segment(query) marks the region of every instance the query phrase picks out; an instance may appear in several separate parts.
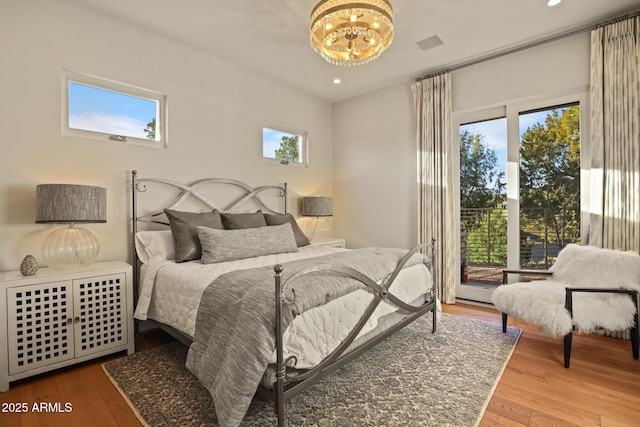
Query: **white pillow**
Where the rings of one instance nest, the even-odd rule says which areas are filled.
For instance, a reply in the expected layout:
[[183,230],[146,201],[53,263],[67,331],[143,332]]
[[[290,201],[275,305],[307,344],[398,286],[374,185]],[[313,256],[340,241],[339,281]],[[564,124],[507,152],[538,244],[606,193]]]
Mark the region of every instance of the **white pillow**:
[[290,222],[282,225],[228,230],[221,230],[200,226],[196,227],[202,250],[202,263],[207,264],[236,260],[266,255],[299,251]]
[[163,230],[159,231],[140,231],[135,234],[135,246],[138,257],[143,264],[147,265],[153,262],[175,259],[175,251],[173,238],[171,230]]

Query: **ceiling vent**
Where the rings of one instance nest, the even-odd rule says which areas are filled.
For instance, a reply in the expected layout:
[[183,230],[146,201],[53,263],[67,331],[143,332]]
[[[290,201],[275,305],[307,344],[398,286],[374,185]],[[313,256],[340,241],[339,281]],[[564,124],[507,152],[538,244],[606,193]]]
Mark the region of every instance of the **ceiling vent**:
[[434,36],[429,37],[415,43],[421,48],[421,49],[425,51],[439,46],[444,44],[444,42],[436,35],[432,35]]

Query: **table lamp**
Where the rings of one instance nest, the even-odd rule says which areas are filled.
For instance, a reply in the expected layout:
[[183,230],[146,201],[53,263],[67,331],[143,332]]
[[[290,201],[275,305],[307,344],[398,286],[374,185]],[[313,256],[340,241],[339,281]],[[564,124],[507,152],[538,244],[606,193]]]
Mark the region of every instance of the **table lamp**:
[[43,245],[43,257],[48,266],[55,270],[73,270],[82,268],[91,264],[98,256],[100,247],[97,237],[87,229],[74,226],[79,223],[106,223],[106,189],[94,186],[67,184],[43,184],[36,186],[36,198],[37,202],[36,223],[67,223],[69,227],[55,230],[45,238]]
[[318,228],[319,217],[325,217],[332,216],[332,197],[320,196],[316,196],[312,197],[304,197],[302,203],[302,216],[311,216],[316,217],[316,221],[312,233],[309,240],[313,242],[313,238]]

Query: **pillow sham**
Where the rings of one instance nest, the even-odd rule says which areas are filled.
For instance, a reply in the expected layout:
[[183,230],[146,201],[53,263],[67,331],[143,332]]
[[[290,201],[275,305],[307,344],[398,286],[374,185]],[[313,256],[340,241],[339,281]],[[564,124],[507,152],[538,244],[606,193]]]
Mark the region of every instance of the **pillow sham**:
[[298,251],[291,225],[287,223],[283,225],[259,227],[231,230],[221,230],[198,226],[197,231],[202,249],[201,263],[209,264],[242,259],[266,255]]
[[222,213],[221,216],[224,229],[229,230],[252,228],[268,226],[261,211],[253,213]]
[[163,209],[169,221],[174,242],[175,254],[175,258],[176,262],[182,262],[199,259],[201,258],[201,248],[196,228],[197,226],[201,226],[218,229],[224,229],[219,211],[215,210],[211,212],[198,213],[178,211],[167,209]]
[[292,229],[294,234],[297,246],[301,247],[310,245],[310,242],[291,213],[283,214],[270,214],[264,213],[264,217],[266,222],[268,226],[272,226],[279,225],[287,223],[291,224]]
[[161,230],[157,231],[140,231],[135,234],[135,242],[136,252],[139,259],[143,264],[147,265],[153,262],[167,260],[173,260],[175,257],[174,243],[171,230]]

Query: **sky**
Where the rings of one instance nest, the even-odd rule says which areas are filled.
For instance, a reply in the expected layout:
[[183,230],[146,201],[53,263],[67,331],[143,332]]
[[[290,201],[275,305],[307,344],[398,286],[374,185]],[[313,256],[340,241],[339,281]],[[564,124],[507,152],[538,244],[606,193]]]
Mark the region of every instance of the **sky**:
[[157,117],[157,102],[78,84],[71,81],[69,89],[69,127],[77,129],[89,130],[111,134],[147,139],[147,135],[144,131],[148,122]]

